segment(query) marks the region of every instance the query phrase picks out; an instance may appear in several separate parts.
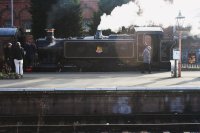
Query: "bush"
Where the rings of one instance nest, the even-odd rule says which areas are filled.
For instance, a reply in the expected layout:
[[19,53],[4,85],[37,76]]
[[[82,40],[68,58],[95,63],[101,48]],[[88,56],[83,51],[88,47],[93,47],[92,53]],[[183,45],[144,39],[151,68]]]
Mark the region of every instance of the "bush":
[[23,77],[21,75],[14,73],[5,73],[1,72],[0,75],[0,79],[21,79]]

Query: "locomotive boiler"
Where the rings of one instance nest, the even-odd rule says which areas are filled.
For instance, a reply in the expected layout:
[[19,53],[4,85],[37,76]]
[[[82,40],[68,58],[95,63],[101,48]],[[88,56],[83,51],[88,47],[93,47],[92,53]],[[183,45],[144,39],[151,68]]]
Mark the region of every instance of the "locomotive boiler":
[[135,70],[139,69],[143,59],[142,57],[142,53],[145,46],[144,43],[144,36],[147,35],[151,36],[152,54],[152,69],[170,69],[170,52],[173,44],[172,41],[167,40],[163,40],[163,32],[162,28],[158,27],[135,27],[135,34],[131,35],[111,35],[106,37],[98,34],[100,36],[91,37],[64,39],[66,38],[54,38],[54,30],[49,30],[46,38],[37,39],[36,44],[38,48],[38,62],[36,68],[46,70],[53,70],[56,68],[76,68],[76,70],[99,71],[125,70]]

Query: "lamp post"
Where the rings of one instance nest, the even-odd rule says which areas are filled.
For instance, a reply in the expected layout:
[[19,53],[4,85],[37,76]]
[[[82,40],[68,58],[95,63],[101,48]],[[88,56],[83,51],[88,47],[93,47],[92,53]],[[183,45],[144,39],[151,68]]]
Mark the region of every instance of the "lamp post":
[[11,27],[15,26],[14,25],[13,16],[13,0],[10,0],[11,10]]
[[182,15],[180,11],[179,12],[179,13],[177,17],[176,18],[177,23],[176,21],[177,25],[176,26],[176,31],[178,31],[178,36],[179,42],[178,40],[179,44],[179,48],[180,56],[178,66],[178,77],[181,77],[181,72],[182,62],[181,61],[182,57],[182,53],[180,52],[182,52],[181,47],[181,41],[182,35],[183,25],[185,17],[183,16]]

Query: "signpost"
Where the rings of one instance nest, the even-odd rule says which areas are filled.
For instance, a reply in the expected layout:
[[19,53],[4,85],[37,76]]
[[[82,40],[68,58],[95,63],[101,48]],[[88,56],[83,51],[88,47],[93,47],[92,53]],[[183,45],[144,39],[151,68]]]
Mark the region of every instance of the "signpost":
[[178,40],[179,44],[179,50],[180,54],[179,56],[178,71],[178,77],[181,77],[181,64],[182,66],[181,58],[182,60],[181,55],[182,50],[181,47],[181,41],[182,35],[183,25],[185,17],[183,16],[182,15],[180,11],[177,17],[176,16],[177,24],[176,31],[177,29],[178,33],[179,37],[178,35],[179,41]]

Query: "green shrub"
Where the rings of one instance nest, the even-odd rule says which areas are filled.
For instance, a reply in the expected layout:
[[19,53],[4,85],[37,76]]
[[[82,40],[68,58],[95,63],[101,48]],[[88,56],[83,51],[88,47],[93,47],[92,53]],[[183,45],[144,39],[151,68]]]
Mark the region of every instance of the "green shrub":
[[21,79],[23,77],[21,75],[14,73],[7,73],[1,72],[0,75],[0,79]]

